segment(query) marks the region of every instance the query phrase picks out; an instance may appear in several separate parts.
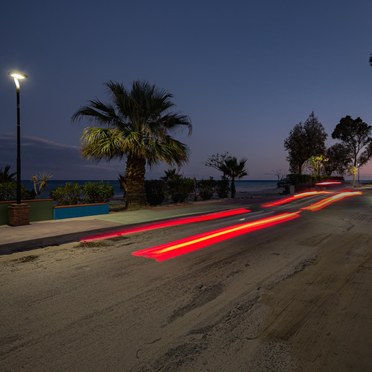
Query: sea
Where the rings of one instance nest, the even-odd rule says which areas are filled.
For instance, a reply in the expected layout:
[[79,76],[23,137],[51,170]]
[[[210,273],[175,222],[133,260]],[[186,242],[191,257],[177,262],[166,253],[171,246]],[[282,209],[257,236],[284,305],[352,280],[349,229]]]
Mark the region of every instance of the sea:
[[[68,182],[75,183],[82,185],[89,182],[99,182],[103,181],[112,185],[114,189],[114,197],[121,197],[123,194],[118,180],[49,180],[47,185],[47,189],[38,197],[44,198],[48,198],[50,196],[50,192],[58,187],[63,185]],[[273,189],[277,187],[277,180],[236,180],[235,183],[237,192],[256,192],[264,190]],[[23,180],[22,184],[26,189],[31,190],[34,188],[32,180]]]

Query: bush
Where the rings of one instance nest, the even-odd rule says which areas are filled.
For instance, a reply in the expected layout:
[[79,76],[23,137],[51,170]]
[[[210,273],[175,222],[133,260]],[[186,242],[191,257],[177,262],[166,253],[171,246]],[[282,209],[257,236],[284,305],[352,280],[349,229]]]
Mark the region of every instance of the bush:
[[113,186],[107,183],[101,182],[90,182],[85,184],[81,187],[82,197],[82,201],[85,203],[98,203],[107,202],[114,195],[114,191]]
[[219,198],[227,198],[230,189],[229,184],[229,180],[227,179],[224,179],[216,181],[216,191]]
[[286,178],[286,182],[287,184],[296,185],[305,185],[312,184],[314,181],[314,177],[310,176],[312,175],[304,174],[288,174]]
[[193,179],[190,178],[180,177],[179,178],[171,179],[167,181],[167,186],[168,192],[171,198],[174,203],[184,202],[192,192],[194,192],[195,188],[195,184]]
[[200,196],[202,200],[207,200],[211,199],[214,193],[215,189],[216,181],[215,181],[212,179],[208,180],[202,180],[198,181],[197,185],[198,185],[199,196]]
[[163,203],[165,199],[165,190],[166,186],[164,181],[162,180],[145,180],[145,185],[146,199],[148,204],[153,205],[159,205]]
[[66,184],[57,188],[51,192],[51,197],[57,201],[58,205],[70,205],[92,203],[96,203],[107,202],[114,194],[114,189],[110,184],[102,182],[90,182],[85,184],[81,186],[77,183],[73,183],[67,182]]
[[[16,182],[12,181],[8,182],[6,182],[0,183],[0,201],[9,201],[16,200],[17,194],[17,186]],[[21,198],[24,200],[34,199],[34,194],[26,189],[25,187],[21,185]]]
[[57,201],[58,205],[70,205],[79,204],[81,200],[81,188],[79,184],[77,183],[72,183],[68,182],[63,186],[57,187],[56,189],[51,192],[51,197],[55,200]]

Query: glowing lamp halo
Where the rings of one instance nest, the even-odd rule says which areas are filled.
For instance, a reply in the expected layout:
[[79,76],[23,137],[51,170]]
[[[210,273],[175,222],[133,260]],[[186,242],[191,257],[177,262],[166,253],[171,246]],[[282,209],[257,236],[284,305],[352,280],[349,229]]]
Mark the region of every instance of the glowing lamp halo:
[[15,71],[11,71],[10,73],[9,71],[9,76],[13,78],[14,79],[20,80],[24,80],[24,79],[28,78],[28,75],[20,72]]
[[22,80],[26,79],[29,76],[26,74],[22,73],[18,71],[11,71],[10,73],[9,71],[9,76],[12,77],[16,86],[17,91],[21,90],[20,89],[20,85],[19,81]]

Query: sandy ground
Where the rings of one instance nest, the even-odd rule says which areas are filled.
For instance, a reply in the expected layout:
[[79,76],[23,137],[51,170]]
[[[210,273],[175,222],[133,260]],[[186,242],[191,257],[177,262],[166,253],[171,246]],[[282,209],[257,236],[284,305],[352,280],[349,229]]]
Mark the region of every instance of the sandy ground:
[[77,243],[0,257],[0,371],[245,371],[372,371],[372,194],[343,202],[317,213],[303,213],[299,220],[246,235],[161,263],[130,255],[136,250],[206,230],[206,226],[213,228],[212,223],[168,229],[109,241],[95,247],[81,247]]

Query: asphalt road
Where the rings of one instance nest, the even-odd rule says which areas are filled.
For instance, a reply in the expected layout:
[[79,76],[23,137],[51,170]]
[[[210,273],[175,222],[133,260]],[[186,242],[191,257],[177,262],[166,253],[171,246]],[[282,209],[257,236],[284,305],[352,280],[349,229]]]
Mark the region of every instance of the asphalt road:
[[372,363],[372,260],[372,194],[367,194],[342,201],[318,212],[302,211],[300,217],[281,224],[250,232],[162,262],[149,258],[133,256],[132,252],[237,224],[247,223],[288,211],[295,211],[311,202],[302,200],[293,204],[217,220],[155,230],[94,243],[90,246],[74,243],[0,257],[0,371],[9,371],[296,371],[370,371]]

